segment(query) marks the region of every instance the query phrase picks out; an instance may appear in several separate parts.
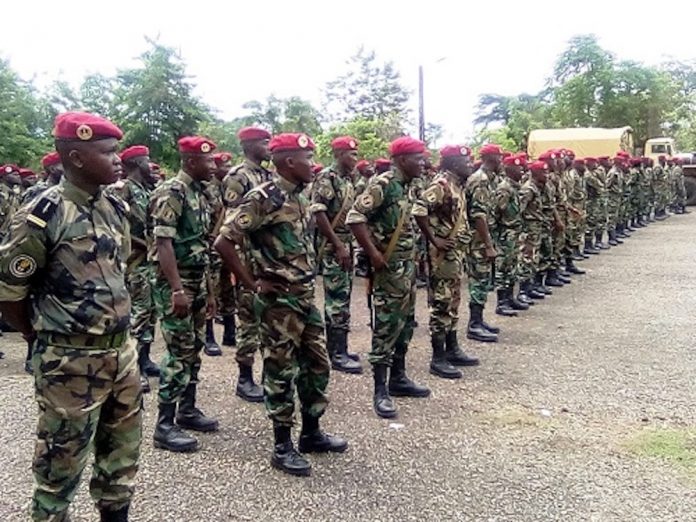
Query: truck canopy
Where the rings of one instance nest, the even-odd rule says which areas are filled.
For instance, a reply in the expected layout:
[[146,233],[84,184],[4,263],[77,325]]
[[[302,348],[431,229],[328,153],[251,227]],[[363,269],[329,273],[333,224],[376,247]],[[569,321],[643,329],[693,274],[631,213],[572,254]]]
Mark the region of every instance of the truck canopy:
[[608,156],[613,157],[617,151],[622,150],[633,153],[633,140],[631,127],[626,126],[619,128],[576,128],[554,129],[539,129],[531,131],[528,140],[528,153],[530,157],[536,158],[545,151],[550,149],[565,148],[573,150],[578,158],[587,157]]

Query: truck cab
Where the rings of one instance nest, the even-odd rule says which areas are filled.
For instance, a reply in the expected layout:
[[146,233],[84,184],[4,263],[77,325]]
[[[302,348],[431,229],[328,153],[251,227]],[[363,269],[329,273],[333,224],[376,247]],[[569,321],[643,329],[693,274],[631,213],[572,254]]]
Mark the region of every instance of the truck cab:
[[657,137],[646,140],[644,151],[644,156],[652,159],[657,163],[659,156],[663,155],[669,158],[675,155],[677,151],[676,150],[674,138],[664,137]]

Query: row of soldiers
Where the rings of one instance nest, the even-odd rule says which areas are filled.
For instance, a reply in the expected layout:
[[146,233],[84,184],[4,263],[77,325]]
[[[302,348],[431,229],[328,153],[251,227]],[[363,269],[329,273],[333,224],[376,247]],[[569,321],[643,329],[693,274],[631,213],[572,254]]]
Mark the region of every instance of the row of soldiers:
[[[54,130],[57,163],[64,173],[61,180],[32,197],[9,218],[0,250],[0,312],[31,344],[39,414],[34,469],[36,485],[32,506],[33,520],[64,520],[90,451],[94,448],[95,464],[90,489],[104,521],[127,521],[142,432],[141,393],[149,387],[148,376],[159,374],[158,415],[153,441],[157,448],[178,452],[195,451],[199,443],[188,431],[212,432],[220,423],[197,408],[197,388],[202,352],[218,353],[212,320],[219,314],[224,327],[223,344],[236,345],[239,370],[237,395],[250,402],[264,402],[275,433],[271,466],[293,475],[310,475],[309,452],[346,452],[348,441],[320,430],[319,421],[327,407],[330,369],[358,375],[363,369],[358,356],[348,351],[354,263],[358,246],[367,262],[373,338],[368,358],[373,370],[373,406],[378,417],[393,418],[398,414],[394,397],[428,398],[430,390],[408,378],[407,355],[415,323],[417,244],[421,235],[427,239],[428,299],[432,345],[431,374],[444,378],[461,378],[460,368],[480,363],[462,350],[457,337],[462,281],[468,279],[469,311],[467,338],[484,342],[497,342],[499,330],[482,317],[489,292],[498,290],[498,314],[514,316],[582,272],[573,262],[583,256],[582,241],[589,229],[591,158],[575,159],[570,151],[550,150],[531,163],[523,154],[506,154],[492,143],[479,149],[480,165],[475,169],[471,150],[465,146],[443,147],[437,174],[427,177],[426,145],[406,135],[391,142],[388,159],[372,167],[359,161],[359,142],[348,135],[332,140],[334,163],[314,174],[314,142],[304,134],[273,135],[253,126],[238,132],[245,159],[237,166],[206,137],[188,136],[178,141],[182,170],[162,183],[153,174],[147,146],[135,145],[117,153],[122,131],[108,120],[82,112],[58,115]],[[159,367],[150,361],[149,352],[158,319],[166,347]],[[291,437],[297,389],[303,423],[297,448]],[[313,301],[319,264],[323,275],[324,307],[323,315]],[[263,387],[254,383],[252,368],[257,350],[263,353]],[[612,209],[606,180],[604,209]],[[607,215],[602,232],[616,229]],[[633,221],[635,207],[626,205],[625,215]],[[613,168],[620,170],[624,161],[618,154]]]

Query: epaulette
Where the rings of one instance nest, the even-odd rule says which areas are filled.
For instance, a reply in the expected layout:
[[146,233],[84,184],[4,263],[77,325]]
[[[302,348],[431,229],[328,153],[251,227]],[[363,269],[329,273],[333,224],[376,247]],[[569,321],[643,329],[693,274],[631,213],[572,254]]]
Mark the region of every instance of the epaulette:
[[262,184],[250,191],[247,195],[256,194],[260,196],[261,201],[269,201],[271,204],[271,210],[274,211],[280,209],[286,201],[282,191],[273,181],[269,181]]
[[30,214],[27,217],[27,221],[34,226],[42,229],[46,227],[48,222],[54,215],[60,203],[60,195],[58,190],[46,190],[41,195]]
[[117,195],[110,193],[106,193],[105,196],[111,203],[117,211],[123,218],[127,218],[130,212],[129,205],[119,197]]

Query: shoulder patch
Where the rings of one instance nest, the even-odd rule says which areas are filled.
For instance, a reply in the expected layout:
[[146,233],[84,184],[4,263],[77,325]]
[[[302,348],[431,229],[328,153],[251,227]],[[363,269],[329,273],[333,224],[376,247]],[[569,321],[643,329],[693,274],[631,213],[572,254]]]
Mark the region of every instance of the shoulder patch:
[[55,197],[56,191],[52,191],[48,193],[45,191],[37,202],[30,214],[27,217],[27,221],[34,226],[42,229],[46,227],[48,221],[54,216],[59,204],[59,198]]
[[122,217],[127,217],[130,211],[128,204],[116,195],[107,193],[105,196],[111,203]]
[[31,257],[24,254],[20,254],[12,259],[9,264],[10,273],[15,277],[19,279],[29,278],[36,270],[37,266],[36,261]]
[[259,198],[262,202],[266,202],[270,203],[270,210],[273,211],[280,209],[285,202],[285,197],[281,189],[273,182],[269,181],[260,185],[249,192],[248,194],[258,194]]

